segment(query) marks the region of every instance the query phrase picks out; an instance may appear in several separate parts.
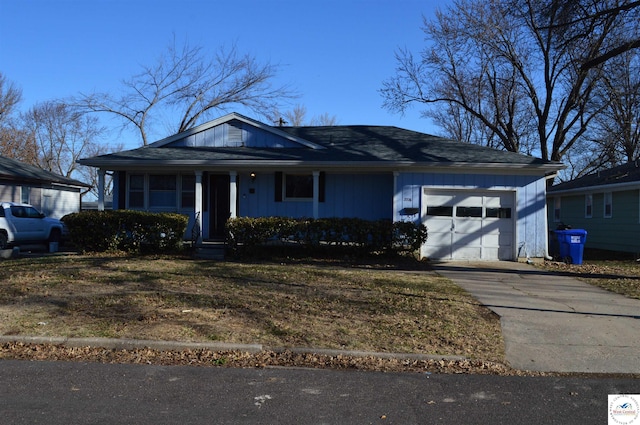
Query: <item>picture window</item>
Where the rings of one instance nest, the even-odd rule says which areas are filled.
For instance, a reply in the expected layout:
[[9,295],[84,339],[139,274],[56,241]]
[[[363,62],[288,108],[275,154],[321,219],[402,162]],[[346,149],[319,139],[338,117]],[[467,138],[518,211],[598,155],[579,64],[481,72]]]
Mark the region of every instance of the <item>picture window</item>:
[[313,175],[308,175],[286,174],[284,183],[285,187],[285,198],[290,199],[313,199]]

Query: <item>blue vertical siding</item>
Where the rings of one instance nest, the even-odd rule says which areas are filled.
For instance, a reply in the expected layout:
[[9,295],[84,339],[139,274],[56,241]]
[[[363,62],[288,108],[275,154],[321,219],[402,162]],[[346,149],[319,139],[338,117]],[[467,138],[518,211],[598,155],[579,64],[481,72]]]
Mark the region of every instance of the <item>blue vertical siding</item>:
[[[239,121],[231,121],[185,137],[181,139],[173,141],[169,146],[176,147],[215,147],[242,146],[254,148],[280,148],[301,147],[298,143],[285,139],[270,132],[251,126],[245,124]],[[240,139],[237,138],[236,134],[241,134]]]
[[[393,177],[391,173],[380,175],[354,174],[333,174],[327,173],[325,179],[325,202],[319,203],[319,217],[357,217],[370,220],[383,219],[391,219],[392,213]],[[248,174],[240,174],[239,199],[239,215],[254,217],[282,216],[295,217],[313,217],[313,204],[312,200],[275,202],[275,173],[258,173],[255,180],[251,181]]]
[[393,174],[389,173],[376,175],[368,174],[327,174],[325,182],[325,202],[320,203],[319,213],[321,217],[357,217],[368,220],[387,219],[392,219]]

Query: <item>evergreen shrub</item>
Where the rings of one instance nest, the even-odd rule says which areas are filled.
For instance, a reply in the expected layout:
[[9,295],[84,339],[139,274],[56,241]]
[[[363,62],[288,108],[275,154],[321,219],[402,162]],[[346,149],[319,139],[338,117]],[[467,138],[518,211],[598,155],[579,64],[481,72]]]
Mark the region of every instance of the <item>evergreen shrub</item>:
[[119,251],[141,253],[153,253],[172,252],[182,248],[184,236],[188,222],[188,216],[172,213],[155,213],[127,210],[115,210],[113,211],[83,211],[67,215],[62,218],[69,232],[70,241],[79,251],[87,252]]

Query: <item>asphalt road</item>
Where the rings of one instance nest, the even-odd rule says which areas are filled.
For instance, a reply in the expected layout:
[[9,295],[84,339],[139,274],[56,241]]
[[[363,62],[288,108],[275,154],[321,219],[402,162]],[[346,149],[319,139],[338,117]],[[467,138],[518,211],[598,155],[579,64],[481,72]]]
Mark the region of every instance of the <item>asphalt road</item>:
[[406,374],[302,369],[243,369],[140,365],[126,365],[62,362],[0,361],[0,424],[346,424],[564,424],[605,424],[608,416],[608,394],[640,394],[640,380],[625,378],[507,377],[471,375],[440,375],[417,373]]

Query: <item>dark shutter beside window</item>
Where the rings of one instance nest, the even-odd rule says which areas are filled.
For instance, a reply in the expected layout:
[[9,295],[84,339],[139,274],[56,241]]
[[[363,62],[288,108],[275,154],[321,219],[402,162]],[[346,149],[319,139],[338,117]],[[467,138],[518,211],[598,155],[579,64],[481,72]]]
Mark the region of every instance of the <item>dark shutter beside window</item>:
[[325,172],[320,172],[319,177],[319,202],[325,202]]
[[118,196],[117,200],[118,202],[117,209],[126,209],[126,189],[127,175],[126,171],[118,171]]
[[275,202],[282,202],[282,191],[283,177],[283,173],[281,172],[276,172],[275,175],[275,182],[274,186],[275,194]]

